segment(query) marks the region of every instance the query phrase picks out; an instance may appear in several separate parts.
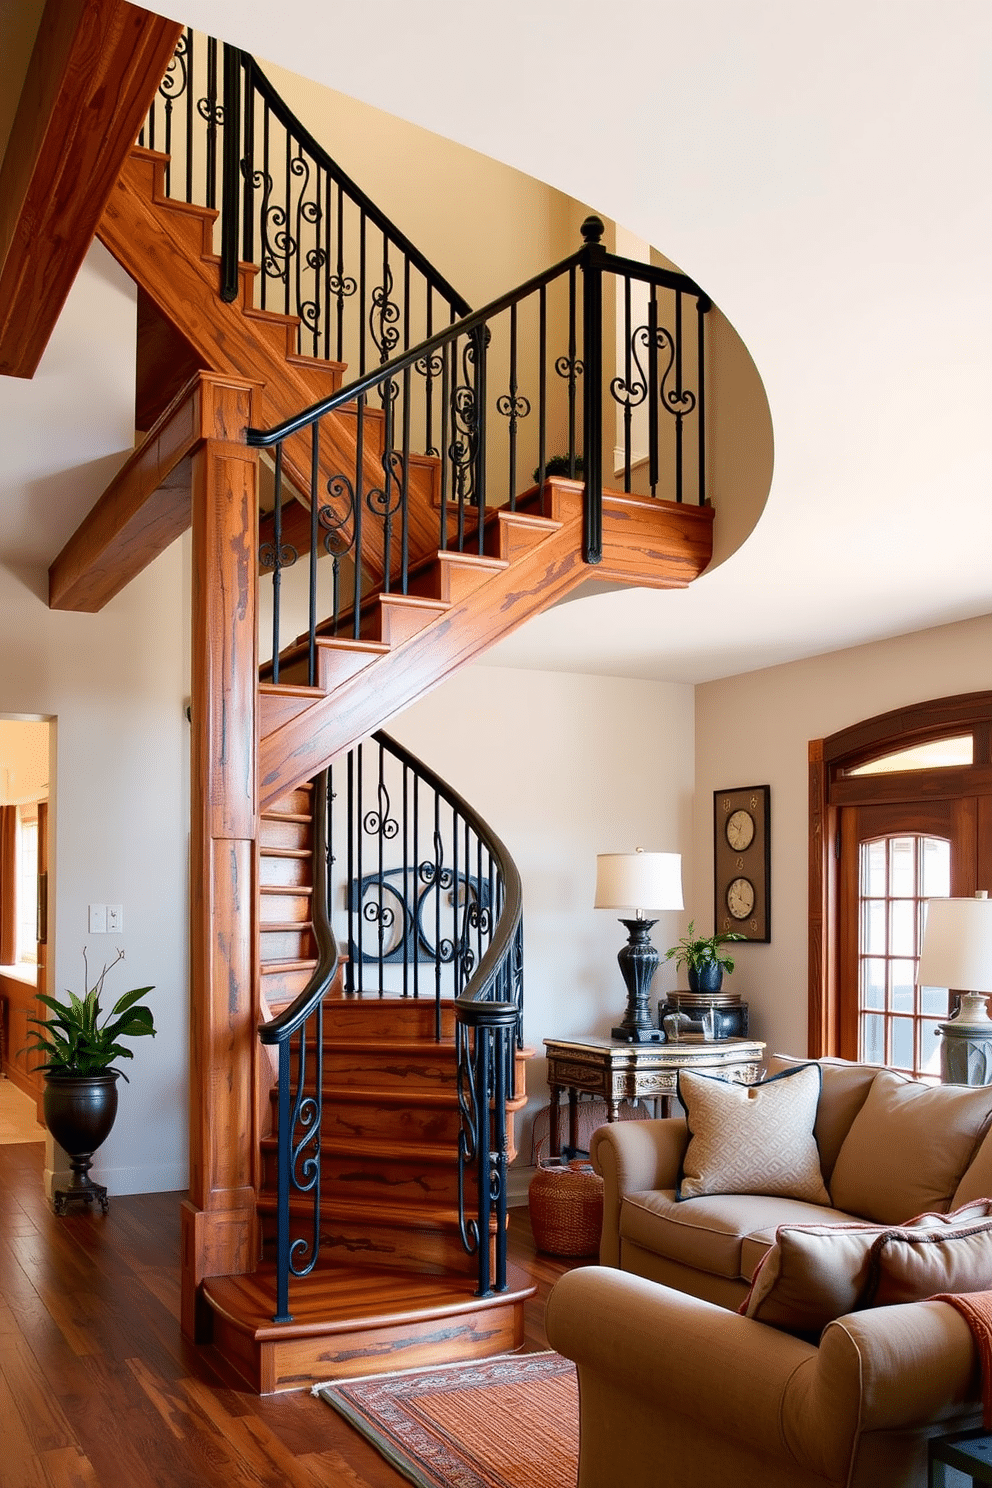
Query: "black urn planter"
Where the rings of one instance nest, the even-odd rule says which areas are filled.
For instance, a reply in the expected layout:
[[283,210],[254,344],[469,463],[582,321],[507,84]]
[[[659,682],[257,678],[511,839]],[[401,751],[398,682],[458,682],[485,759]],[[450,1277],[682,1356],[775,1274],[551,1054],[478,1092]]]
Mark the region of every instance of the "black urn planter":
[[55,1140],[69,1154],[73,1178],[68,1188],[56,1190],[53,1197],[55,1214],[64,1214],[70,1201],[99,1202],[104,1215],[109,1209],[106,1187],[92,1182],[89,1175],[93,1155],[110,1133],[117,1113],[119,1070],[106,1070],[87,1076],[50,1072],[46,1076],[43,1105],[46,1126]]
[[719,992],[722,985],[723,975],[723,968],[718,961],[709,961],[697,968],[687,967],[687,978],[690,992],[703,993],[711,994]]

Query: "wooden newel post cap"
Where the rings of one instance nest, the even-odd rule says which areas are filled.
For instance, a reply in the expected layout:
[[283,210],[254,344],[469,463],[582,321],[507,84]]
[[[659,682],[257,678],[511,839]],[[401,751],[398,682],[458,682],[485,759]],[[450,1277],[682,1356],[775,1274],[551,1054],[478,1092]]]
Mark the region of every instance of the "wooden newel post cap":
[[581,231],[584,242],[589,243],[599,243],[605,230],[605,224],[598,216],[592,215],[585,219],[581,226]]

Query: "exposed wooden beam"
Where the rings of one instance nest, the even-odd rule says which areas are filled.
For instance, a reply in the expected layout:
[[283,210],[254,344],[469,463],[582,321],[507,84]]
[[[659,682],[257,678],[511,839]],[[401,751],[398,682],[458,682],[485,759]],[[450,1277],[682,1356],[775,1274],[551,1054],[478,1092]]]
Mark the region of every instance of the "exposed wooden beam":
[[183,27],[121,0],[47,0],[0,175],[0,373],[24,377],[34,375],[112,190],[171,57]]
[[[96,613],[190,526],[190,458],[222,420],[231,404],[231,389],[240,389],[245,383],[220,374],[203,372],[191,379],[116,476],[52,564],[49,571],[49,607],[55,609]],[[244,424],[227,432],[230,440],[242,440]],[[235,400],[247,423],[247,399],[241,405]]]

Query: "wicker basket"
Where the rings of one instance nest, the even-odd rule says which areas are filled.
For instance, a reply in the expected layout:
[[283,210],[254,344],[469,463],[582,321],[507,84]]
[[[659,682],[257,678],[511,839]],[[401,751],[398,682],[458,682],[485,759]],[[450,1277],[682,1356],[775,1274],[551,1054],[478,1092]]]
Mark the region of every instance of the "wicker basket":
[[597,1254],[599,1247],[603,1216],[603,1181],[587,1161],[577,1160],[566,1165],[556,1164],[541,1165],[530,1184],[528,1199],[533,1233],[538,1250],[555,1255],[578,1257]]

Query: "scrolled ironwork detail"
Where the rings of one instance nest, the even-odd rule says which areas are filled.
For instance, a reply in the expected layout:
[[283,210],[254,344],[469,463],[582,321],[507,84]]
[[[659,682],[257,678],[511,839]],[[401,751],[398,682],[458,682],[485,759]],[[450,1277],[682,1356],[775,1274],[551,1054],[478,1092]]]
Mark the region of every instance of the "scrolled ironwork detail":
[[363,817],[363,829],[368,835],[381,837],[385,840],[391,840],[399,834],[399,821],[390,814],[391,808],[388,790],[381,782],[378,787],[378,810],[366,812]]
[[293,566],[298,560],[298,551],[294,546],[288,543],[281,544],[277,550],[276,545],[270,541],[261,545],[259,549],[259,563],[261,567],[267,569],[280,570]]
[[391,299],[393,287],[393,274],[388,264],[384,264],[383,283],[375,288],[372,294],[369,316],[369,328],[372,339],[380,354],[380,363],[385,363],[400,342],[400,331],[397,323],[401,317],[398,304]]
[[191,50],[189,34],[184,32],[180,37],[173,55],[157,91],[169,105],[184,94],[189,83],[189,69],[188,62]]
[[575,380],[584,373],[584,362],[579,358],[562,355],[555,360],[554,367],[558,376],[569,381],[570,385],[574,386]]
[[[322,541],[326,552],[337,560],[344,556],[354,548],[355,536],[353,522],[355,507],[354,489],[349,479],[343,474],[338,474],[328,479],[326,486],[328,497],[335,502],[334,506],[325,504],[318,507],[318,523],[324,534]],[[351,527],[350,533],[346,532],[350,523]],[[342,500],[345,506],[341,510]]]

